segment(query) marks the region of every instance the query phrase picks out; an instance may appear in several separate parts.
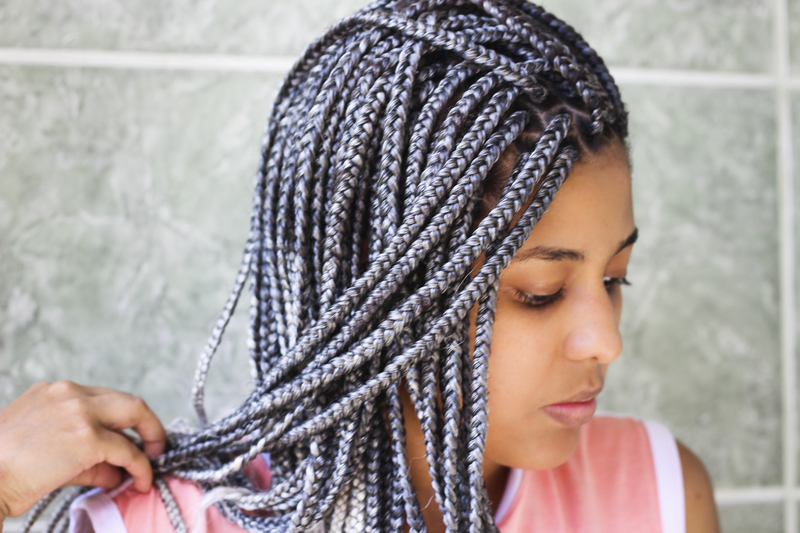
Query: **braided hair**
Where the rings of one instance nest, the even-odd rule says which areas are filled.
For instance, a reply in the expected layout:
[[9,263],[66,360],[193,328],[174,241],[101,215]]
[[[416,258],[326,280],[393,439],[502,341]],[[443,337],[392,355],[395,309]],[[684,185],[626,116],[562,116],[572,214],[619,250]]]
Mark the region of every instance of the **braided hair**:
[[[422,428],[433,492],[448,532],[496,531],[483,479],[482,462],[488,425],[487,374],[498,278],[546,210],[577,159],[627,135],[627,117],[617,88],[602,60],[570,26],[525,0],[380,0],[334,26],[310,46],[286,77],[269,117],[255,191],[249,236],[235,285],[198,365],[192,399],[202,427],[171,431],[167,452],[152,463],[156,472],[196,482],[227,519],[251,532],[323,531],[376,533],[426,530],[407,464],[402,389],[406,388]],[[211,360],[248,278],[251,282],[249,350],[255,389],[234,414],[210,423],[204,411],[204,385]],[[256,490],[241,470],[261,452],[270,453],[272,484],[266,492]],[[187,530],[164,481],[156,481],[177,532]],[[470,311],[476,306],[474,348],[469,350]]]

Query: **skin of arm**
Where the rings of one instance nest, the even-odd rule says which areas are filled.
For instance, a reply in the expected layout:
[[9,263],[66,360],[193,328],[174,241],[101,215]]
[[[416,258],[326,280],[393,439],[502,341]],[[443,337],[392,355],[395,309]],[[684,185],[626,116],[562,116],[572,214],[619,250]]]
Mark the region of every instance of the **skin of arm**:
[[687,447],[678,441],[678,447],[682,468],[684,484],[687,533],[719,533],[719,525],[711,480],[701,460]]
[[[101,387],[84,387],[68,381],[54,383],[37,383],[0,411],[0,533],[4,517],[21,515],[46,494],[59,487],[67,485],[84,485],[113,488],[123,480],[123,469],[134,478],[134,487],[144,492],[151,488],[152,472],[149,459],[161,454],[165,448],[165,430],[156,416],[141,398],[125,393]],[[126,429],[134,429],[143,440],[143,452],[121,432]]]

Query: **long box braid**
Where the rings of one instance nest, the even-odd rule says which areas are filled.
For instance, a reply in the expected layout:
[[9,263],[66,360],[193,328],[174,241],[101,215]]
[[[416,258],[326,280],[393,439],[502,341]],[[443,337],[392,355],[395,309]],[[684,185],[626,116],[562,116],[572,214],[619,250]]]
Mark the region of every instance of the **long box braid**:
[[[337,24],[312,44],[287,76],[273,106],[265,135],[252,212],[251,228],[236,283],[197,366],[192,400],[202,426],[170,432],[167,452],[153,462],[155,471],[196,482],[227,519],[252,532],[325,531],[337,533],[422,531],[426,528],[408,471],[401,389],[406,386],[422,428],[433,491],[448,533],[496,531],[482,476],[482,461],[488,426],[487,375],[498,278],[548,207],[578,157],[627,135],[627,117],[615,83],[600,58],[571,27],[525,0],[381,0]],[[212,358],[248,278],[251,282],[249,350],[254,380],[254,392],[232,415],[209,423],[204,408],[204,386]],[[270,452],[273,485],[265,492],[256,492],[241,470],[261,452]],[[176,532],[187,529],[165,482],[156,480]],[[478,306],[473,349],[469,349],[470,310]],[[65,523],[62,509],[51,527]]]

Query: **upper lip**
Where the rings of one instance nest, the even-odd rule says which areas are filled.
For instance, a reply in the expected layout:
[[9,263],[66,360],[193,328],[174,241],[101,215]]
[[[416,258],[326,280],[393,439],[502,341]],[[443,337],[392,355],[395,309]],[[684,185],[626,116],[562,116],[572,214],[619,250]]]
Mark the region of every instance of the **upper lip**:
[[566,403],[574,403],[585,402],[593,399],[599,395],[603,388],[602,384],[601,386],[591,390],[585,390],[574,395],[564,400],[555,403],[554,405]]

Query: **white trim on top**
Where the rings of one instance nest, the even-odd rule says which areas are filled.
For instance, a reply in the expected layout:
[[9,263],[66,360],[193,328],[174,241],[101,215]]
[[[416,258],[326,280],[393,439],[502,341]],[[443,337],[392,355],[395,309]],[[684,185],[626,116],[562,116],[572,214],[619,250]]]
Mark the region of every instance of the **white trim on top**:
[[643,420],[649,439],[654,465],[663,533],[686,533],[685,501],[681,462],[676,441],[669,430],[662,424],[648,420]]

